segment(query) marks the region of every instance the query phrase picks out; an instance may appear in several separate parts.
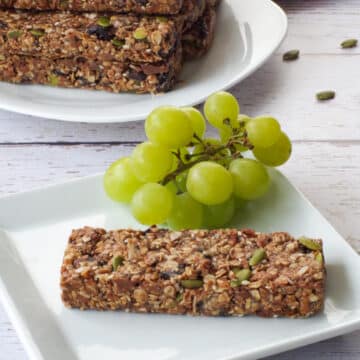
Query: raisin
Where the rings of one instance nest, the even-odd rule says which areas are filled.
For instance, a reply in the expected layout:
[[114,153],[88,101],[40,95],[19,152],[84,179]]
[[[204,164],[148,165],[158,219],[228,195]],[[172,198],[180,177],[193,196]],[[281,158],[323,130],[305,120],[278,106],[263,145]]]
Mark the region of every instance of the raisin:
[[146,6],[148,2],[148,0],[136,0],[137,3],[143,6]]
[[146,75],[142,71],[138,71],[130,69],[127,73],[127,77],[130,79],[140,81],[144,81],[146,79]]
[[4,22],[0,20],[0,29],[7,29],[8,25]]
[[108,41],[112,40],[115,36],[112,32],[113,27],[111,26],[105,28],[101,26],[97,25],[91,25],[87,30],[87,34],[90,35],[95,35],[99,40],[103,40]]

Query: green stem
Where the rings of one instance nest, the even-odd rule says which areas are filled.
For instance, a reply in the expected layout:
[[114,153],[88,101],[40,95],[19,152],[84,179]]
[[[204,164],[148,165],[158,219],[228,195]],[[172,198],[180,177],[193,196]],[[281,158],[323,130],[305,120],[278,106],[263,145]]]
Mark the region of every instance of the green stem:
[[[221,154],[221,151],[228,149],[233,145],[237,144],[242,145],[251,149],[252,145],[248,141],[244,134],[238,135],[234,135],[228,140],[227,144],[220,146],[216,147],[206,143],[194,133],[194,137],[198,142],[204,146],[204,151],[200,153],[196,154],[189,154],[186,156],[190,159],[196,157],[196,159],[186,163],[182,162],[180,151],[173,154],[179,159],[179,164],[177,169],[170,173],[165,177],[161,183],[163,185],[165,185],[171,181],[175,180],[178,175],[189,169],[193,166],[200,162],[207,161],[213,159],[215,155],[219,154],[222,158],[226,159],[229,158],[234,159],[243,157],[240,152],[232,152],[231,156]],[[218,160],[222,160],[217,158],[216,158]]]

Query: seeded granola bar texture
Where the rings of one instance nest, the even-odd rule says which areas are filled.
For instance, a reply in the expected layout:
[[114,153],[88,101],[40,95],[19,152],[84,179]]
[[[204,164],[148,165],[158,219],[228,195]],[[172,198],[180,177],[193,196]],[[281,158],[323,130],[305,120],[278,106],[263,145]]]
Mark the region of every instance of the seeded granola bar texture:
[[198,19],[194,25],[187,31],[182,35],[183,52],[185,60],[191,60],[199,58],[208,52],[212,44],[215,32],[216,18],[216,11],[211,6],[207,6],[207,7],[202,17]]
[[287,317],[307,317],[317,313],[323,309],[325,291],[325,270],[321,240],[308,240],[315,250],[314,251],[286,233],[261,234],[250,230],[227,229],[223,230],[208,230],[170,231],[151,227],[148,231],[125,230],[107,231],[89,227],[85,227],[73,231],[69,239],[61,269],[61,280],[62,300],[67,307],[84,309],[109,310],[121,310],[133,312],[221,316],[254,314],[266,317],[282,316]]
[[154,17],[143,17],[128,15],[112,15],[107,17],[103,15],[94,13],[75,14],[67,12],[22,12],[3,10],[0,14],[0,54],[23,55],[49,59],[70,58],[79,56],[89,59],[96,59],[100,61],[127,61],[151,63],[166,60],[175,52],[180,41],[184,23],[182,17],[177,17],[165,19]]
[[90,59],[80,56],[65,58],[52,59],[23,55],[15,55],[0,51],[0,81],[4,81],[21,84],[39,84],[71,88],[77,88],[101,90],[116,92],[157,93],[169,91],[175,86],[177,78],[181,70],[183,58],[187,60],[197,58],[205,54],[211,45],[215,20],[215,11],[208,7],[202,17],[188,30],[182,36],[181,46],[177,44],[175,52],[168,59],[151,63],[113,60],[109,61]]
[[168,59],[170,60],[154,63],[140,63],[136,64],[129,62],[105,61],[90,60],[82,57],[63,59],[50,60],[18,55],[0,55],[0,80],[14,83],[29,84],[39,84],[70,88],[77,88],[101,90],[116,92],[156,93],[169,91],[175,85],[177,77],[181,69],[181,47]]
[[183,6],[183,0],[0,0],[0,7],[33,10],[61,10],[80,11],[109,12],[130,13],[128,12],[143,14],[164,14],[168,15],[172,14],[176,14],[180,12]]

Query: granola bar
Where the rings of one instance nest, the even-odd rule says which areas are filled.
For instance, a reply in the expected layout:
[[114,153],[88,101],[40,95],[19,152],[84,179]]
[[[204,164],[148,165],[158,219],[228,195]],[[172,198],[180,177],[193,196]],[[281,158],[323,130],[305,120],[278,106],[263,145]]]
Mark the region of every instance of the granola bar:
[[77,88],[103,90],[115,92],[157,93],[169,91],[175,85],[178,74],[181,68],[181,46],[177,52],[166,61],[148,64],[149,63],[138,63],[111,61],[100,61],[88,59],[80,57],[51,60],[18,55],[0,55],[0,81],[25,84],[40,84],[71,88]]
[[204,55],[210,48],[212,44],[214,36],[215,31],[216,17],[216,11],[212,7],[208,6],[205,11],[203,16],[187,31],[183,34],[182,38],[183,52],[185,60],[190,60],[198,58]]
[[[152,17],[114,14],[106,16],[102,14],[92,13],[75,14],[68,12],[32,12],[8,10],[0,10],[0,53],[31,56],[52,59],[66,58],[80,56],[89,59],[96,59],[100,61],[127,61],[152,63],[168,59],[176,50],[183,31],[195,21],[202,13],[203,9],[199,7],[198,11],[193,10],[187,15],[181,15],[167,18],[163,17]],[[206,4],[203,0],[198,3]]]
[[279,316],[292,317],[306,317],[321,311],[324,303],[325,273],[321,241],[307,239],[311,246],[306,246],[286,233],[263,234],[248,230],[227,229],[223,230],[205,230],[171,231],[154,227],[146,231],[128,230],[106,231],[102,229],[86,227],[73,231],[69,239],[61,269],[61,279],[62,299],[65,305],[72,308],[106,310],[121,310],[134,312],[203,315],[213,316],[230,315],[238,316],[252,314],[267,317]]
[[60,10],[100,12],[136,13],[141,14],[166,14],[166,15],[179,13],[183,6],[183,0],[112,0],[103,1],[105,0],[0,0],[0,7],[7,8],[42,10]]

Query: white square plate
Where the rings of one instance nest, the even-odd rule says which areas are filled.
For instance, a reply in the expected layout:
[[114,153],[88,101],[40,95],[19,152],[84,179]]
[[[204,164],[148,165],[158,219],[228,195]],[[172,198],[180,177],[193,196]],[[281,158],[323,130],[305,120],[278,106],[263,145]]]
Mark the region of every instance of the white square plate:
[[345,241],[310,203],[277,170],[272,170],[273,186],[266,197],[252,204],[247,210],[233,225],[239,227],[252,227],[260,231],[286,230],[295,236],[305,235],[323,238],[328,274],[325,313],[305,320],[279,319],[266,319],[253,317],[235,318],[197,318],[182,316],[131,314],[116,312],[84,312],[66,309],[61,303],[59,285],[59,271],[65,246],[71,229],[86,225],[104,227],[108,229],[138,226],[125,208],[113,203],[107,199],[102,189],[101,176],[91,177],[31,192],[0,199],[0,292],[5,305],[31,359],[36,360],[87,360],[110,359],[133,360],[207,360],[254,359],[318,341],[360,328],[360,261],[358,256]]
[[173,91],[156,96],[147,94],[143,95],[135,94],[113,94],[100,91],[65,89],[44,86],[28,85],[17,85],[0,82],[0,108],[26,114],[59,120],[93,122],[121,122],[144,119],[155,107],[162,105],[187,106],[200,103],[211,93],[231,87],[251,74],[268,59],[280,44],[287,31],[287,18],[281,8],[270,0],[224,0],[219,8],[215,38],[211,49],[207,55],[198,60],[186,63],[180,75],[180,81]]

